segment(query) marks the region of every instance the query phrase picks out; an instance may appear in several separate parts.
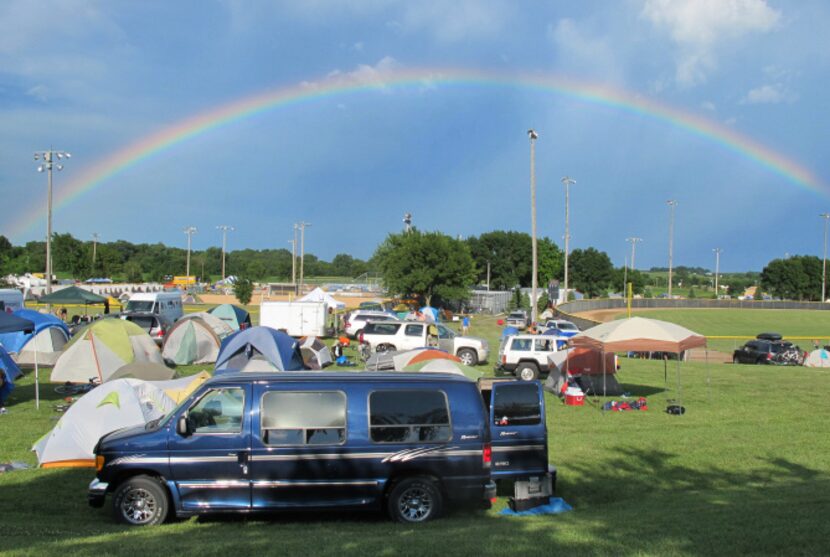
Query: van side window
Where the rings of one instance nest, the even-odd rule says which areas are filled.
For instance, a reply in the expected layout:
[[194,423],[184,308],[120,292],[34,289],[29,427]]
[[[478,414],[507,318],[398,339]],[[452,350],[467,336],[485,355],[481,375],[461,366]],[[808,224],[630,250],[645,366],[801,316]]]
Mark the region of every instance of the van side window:
[[415,324],[408,324],[405,328],[405,336],[413,336],[418,337],[423,334],[423,325]]
[[188,417],[194,428],[194,433],[236,433],[241,432],[245,403],[244,391],[240,388],[221,388],[210,391],[188,410]]
[[512,342],[512,350],[517,351],[530,351],[531,347],[531,339],[514,338]]
[[369,401],[370,440],[379,443],[407,443],[448,441],[451,437],[448,403],[445,392],[433,391],[397,390],[393,391],[376,391],[370,394]]
[[535,384],[518,384],[502,385],[496,389],[493,404],[494,425],[532,425],[541,423],[541,413],[538,389]]
[[263,395],[261,407],[261,426],[264,442],[269,445],[307,445],[340,444],[345,441],[346,431],[346,395],[342,392],[293,392],[271,391]]

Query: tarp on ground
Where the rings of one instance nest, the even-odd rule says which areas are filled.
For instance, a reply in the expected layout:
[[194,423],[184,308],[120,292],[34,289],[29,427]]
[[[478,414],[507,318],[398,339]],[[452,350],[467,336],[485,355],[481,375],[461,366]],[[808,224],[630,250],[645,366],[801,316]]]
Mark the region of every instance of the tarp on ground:
[[220,319],[228,325],[235,331],[251,327],[252,323],[250,315],[248,311],[242,308],[232,304],[223,304],[208,310],[208,313]]
[[31,321],[35,328],[31,331],[22,331],[0,334],[0,343],[12,356],[19,365],[34,365],[36,356],[38,364],[53,366],[70,337],[69,330],[65,323],[55,316],[27,309],[22,309],[13,313],[14,316]]
[[320,287],[317,287],[306,295],[298,300],[300,302],[325,302],[329,308],[342,309],[346,307],[345,303],[338,301]]
[[162,353],[163,358],[174,362],[178,365],[185,365],[216,362],[223,339],[233,334],[234,330],[229,324],[216,315],[205,312],[201,312],[188,315],[178,320],[165,337]]
[[244,371],[297,371],[305,369],[297,341],[285,333],[265,326],[258,326],[240,331],[224,339],[215,365],[215,375],[235,370]]
[[51,294],[39,297],[38,303],[44,304],[69,305],[77,305],[102,304],[109,299],[104,296],[100,296],[82,288],[75,286],[69,286],[69,287],[56,291]]
[[111,375],[125,364],[136,362],[150,362],[164,365],[161,353],[153,340],[141,327],[129,321],[113,318],[106,318],[95,321],[83,329],[67,344],[52,370],[51,381],[59,383],[69,382],[74,383],[87,383],[91,378],[103,383],[109,380]]
[[14,380],[22,374],[19,368],[2,346],[0,346],[0,370],[2,370],[4,376],[4,380],[0,386],[0,401],[4,401],[14,388]]
[[74,403],[60,419],[53,430],[37,442],[33,448],[37,455],[39,465],[43,467],[82,467],[95,465],[93,450],[95,445],[102,436],[120,429],[145,425],[149,421],[160,418],[175,407],[175,402],[160,388],[152,383],[135,379],[119,379],[94,388]]

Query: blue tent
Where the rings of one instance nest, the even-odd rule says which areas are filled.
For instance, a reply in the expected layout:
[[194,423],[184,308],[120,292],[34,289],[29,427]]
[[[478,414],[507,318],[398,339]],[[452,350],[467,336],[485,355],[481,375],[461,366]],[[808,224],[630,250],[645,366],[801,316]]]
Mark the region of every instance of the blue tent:
[[251,318],[249,312],[242,308],[231,304],[222,304],[207,311],[214,315],[229,325],[235,330],[248,328],[252,326]]
[[19,331],[32,331],[34,328],[34,324],[30,320],[21,318],[5,312],[0,312],[0,333],[11,333]]
[[5,401],[9,394],[14,389],[14,379],[21,375],[21,371],[2,346],[0,346],[0,367],[3,371],[6,379],[0,387],[0,401]]
[[222,342],[217,359],[215,369],[215,374],[226,373],[230,371],[296,371],[305,369],[297,341],[285,333],[265,326],[258,326],[242,330],[225,338]]
[[501,338],[503,338],[507,336],[514,335],[519,333],[519,331],[516,327],[508,326],[503,329],[501,334]]
[[439,319],[439,310],[433,307],[429,306],[425,306],[420,309],[421,313],[427,314],[425,313],[430,312],[433,317],[433,320],[438,323]]
[[0,334],[0,344],[9,352],[13,352],[18,353],[23,347],[31,339],[45,329],[52,327],[61,329],[67,339],[71,336],[68,327],[60,319],[53,315],[49,314],[45,314],[29,309],[22,309],[12,313],[13,316],[27,320],[33,323],[33,330],[22,330]]

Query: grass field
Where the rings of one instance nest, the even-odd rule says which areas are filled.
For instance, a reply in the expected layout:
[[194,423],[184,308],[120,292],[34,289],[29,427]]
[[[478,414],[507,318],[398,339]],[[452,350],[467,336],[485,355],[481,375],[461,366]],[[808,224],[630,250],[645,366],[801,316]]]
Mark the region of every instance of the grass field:
[[[85,502],[86,486],[94,474],[88,470],[25,470],[0,475],[0,514],[3,518],[0,552],[4,555],[87,555],[120,554],[243,555],[265,553],[316,555],[462,555],[641,554],[660,555],[743,554],[828,554],[826,519],[830,508],[830,436],[826,435],[830,409],[824,395],[830,391],[830,372],[812,369],[687,363],[682,365],[682,398],[688,414],[674,417],[663,413],[667,400],[680,394],[664,384],[661,362],[622,359],[621,381],[632,395],[649,397],[648,412],[601,413],[598,400],[581,407],[567,407],[548,397],[550,459],[559,469],[559,494],[576,510],[561,515],[527,518],[500,517],[507,498],[501,497],[493,510],[479,513],[453,512],[443,519],[417,527],[394,525],[378,513],[279,515],[260,517],[224,517],[178,521],[157,528],[131,529],[115,524],[106,510],[90,509]],[[30,445],[55,423],[51,405],[59,398],[41,375],[44,403],[39,412],[34,410],[31,374],[20,380],[9,404],[9,414],[0,416],[0,462],[15,460],[35,464]],[[472,331],[494,341],[499,329],[492,319],[475,318]]]

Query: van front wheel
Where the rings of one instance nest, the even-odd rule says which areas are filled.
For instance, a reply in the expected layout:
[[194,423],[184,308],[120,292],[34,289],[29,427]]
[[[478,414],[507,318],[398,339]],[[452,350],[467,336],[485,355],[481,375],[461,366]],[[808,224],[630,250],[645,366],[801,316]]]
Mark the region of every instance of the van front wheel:
[[169,499],[165,489],[157,479],[147,476],[136,476],[121,483],[116,490],[113,499],[113,511],[117,520],[128,525],[140,526],[161,524],[166,519],[169,509]]
[[388,510],[391,517],[395,520],[402,523],[420,523],[428,521],[440,515],[442,508],[442,494],[434,482],[428,478],[418,477],[402,479],[391,491],[388,501]]

